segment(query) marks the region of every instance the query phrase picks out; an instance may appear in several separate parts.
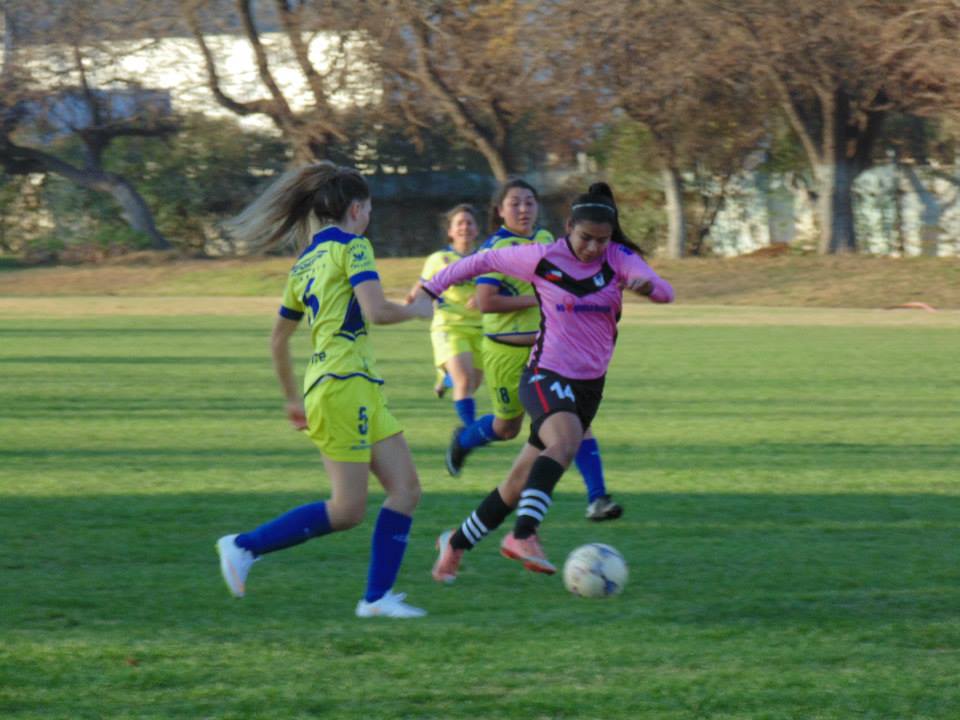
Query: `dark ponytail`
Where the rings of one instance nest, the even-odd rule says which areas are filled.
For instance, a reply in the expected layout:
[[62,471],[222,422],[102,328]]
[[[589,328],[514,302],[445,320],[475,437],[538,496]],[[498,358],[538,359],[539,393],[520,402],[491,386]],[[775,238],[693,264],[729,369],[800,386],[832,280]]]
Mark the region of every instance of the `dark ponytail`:
[[629,248],[643,257],[642,249],[624,233],[619,220],[619,212],[610,186],[604,182],[597,182],[590,185],[586,193],[578,196],[572,203],[569,223],[571,227],[575,225],[580,221],[587,221],[611,224],[613,230],[611,240]]

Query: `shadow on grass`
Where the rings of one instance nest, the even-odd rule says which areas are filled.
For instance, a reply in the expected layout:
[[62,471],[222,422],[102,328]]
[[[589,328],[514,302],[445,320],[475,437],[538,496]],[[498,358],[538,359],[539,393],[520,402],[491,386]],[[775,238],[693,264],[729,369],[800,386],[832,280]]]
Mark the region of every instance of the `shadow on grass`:
[[[621,452],[627,454],[632,472],[681,470],[702,472],[712,477],[725,471],[767,471],[778,474],[788,470],[821,470],[852,471],[884,469],[910,471],[922,470],[941,471],[960,466],[960,446],[931,444],[821,443],[661,444],[641,453],[611,443],[605,449],[605,457],[612,458]],[[0,462],[32,462],[59,463],[75,471],[103,468],[105,462],[116,468],[128,463],[139,465],[148,460],[157,471],[165,469],[179,471],[209,468],[213,460],[220,469],[248,470],[252,463],[268,461],[278,467],[303,466],[308,456],[290,453],[287,448],[168,448],[123,446],[114,448],[78,448],[46,447],[34,449],[0,448]],[[203,403],[208,412],[244,412],[261,411],[275,415],[275,402],[239,399],[220,399]],[[175,402],[161,400],[156,404],[144,401],[143,409],[128,413],[130,418],[150,417],[152,412],[182,408],[194,411],[190,401]],[[55,415],[70,411],[70,404],[62,404],[50,410]],[[102,410],[113,409],[110,400],[104,398]],[[83,412],[88,415],[91,409],[85,402]]]
[[[712,626],[795,623],[817,626],[952,621],[960,607],[960,497],[921,494],[766,494],[620,493],[627,512],[620,521],[600,525],[584,522],[582,494],[559,493],[542,533],[547,551],[559,562],[570,549],[590,540],[611,543],[622,551],[632,568],[628,592],[608,611],[615,622],[651,621]],[[98,495],[54,498],[11,496],[0,505],[0,521],[7,539],[0,565],[5,580],[0,599],[8,609],[1,623],[48,625],[72,617],[78,622],[117,620],[162,628],[173,611],[211,623],[224,599],[211,548],[216,536],[246,529],[319,497],[287,493],[244,493],[240,484],[236,494]],[[517,623],[556,605],[545,617],[563,623],[567,611],[559,579],[533,577],[498,556],[495,548],[504,527],[470,555],[455,591],[434,586],[428,575],[436,534],[461,521],[480,499],[480,493],[427,493],[419,509],[404,570],[405,586],[427,600],[437,593],[469,623],[491,613]],[[355,597],[364,575],[370,532],[380,498],[373,496],[363,529],[322,538],[256,567],[270,603],[286,603],[288,596],[306,593],[317,599]]]

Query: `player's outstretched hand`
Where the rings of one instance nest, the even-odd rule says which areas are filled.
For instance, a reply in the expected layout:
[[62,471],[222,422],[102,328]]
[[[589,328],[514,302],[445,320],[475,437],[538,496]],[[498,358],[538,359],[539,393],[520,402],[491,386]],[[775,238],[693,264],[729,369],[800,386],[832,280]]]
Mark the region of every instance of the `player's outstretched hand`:
[[430,319],[433,317],[433,302],[429,295],[420,289],[416,294],[412,302],[408,306],[411,310],[414,316],[419,318]]
[[648,296],[654,291],[654,283],[649,279],[641,277],[628,278],[621,286],[624,290],[630,290],[642,296]]
[[294,429],[301,431],[306,430],[308,426],[307,423],[304,405],[301,400],[295,400],[287,403],[285,408],[287,416]]

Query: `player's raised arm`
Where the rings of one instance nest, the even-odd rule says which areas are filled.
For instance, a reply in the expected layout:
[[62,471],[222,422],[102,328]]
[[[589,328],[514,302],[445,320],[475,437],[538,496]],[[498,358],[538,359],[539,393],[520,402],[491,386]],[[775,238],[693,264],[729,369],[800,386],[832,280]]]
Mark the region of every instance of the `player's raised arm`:
[[536,264],[543,255],[543,245],[522,245],[477,253],[452,264],[423,284],[422,289],[428,294],[435,298],[450,286],[487,273],[497,272],[529,281],[533,279]]
[[619,252],[615,253],[617,271],[621,278],[619,282],[621,288],[645,297],[656,303],[670,303],[674,301],[674,291],[672,285],[656,273],[637,252],[629,246],[621,244]]

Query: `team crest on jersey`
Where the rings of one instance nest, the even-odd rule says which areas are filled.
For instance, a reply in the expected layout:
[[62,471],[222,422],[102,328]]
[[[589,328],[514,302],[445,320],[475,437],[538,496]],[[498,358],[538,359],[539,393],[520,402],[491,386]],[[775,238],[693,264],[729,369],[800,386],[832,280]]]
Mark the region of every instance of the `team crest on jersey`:
[[596,287],[601,288],[605,286],[606,282],[602,272],[595,275],[592,279],[593,283]]

